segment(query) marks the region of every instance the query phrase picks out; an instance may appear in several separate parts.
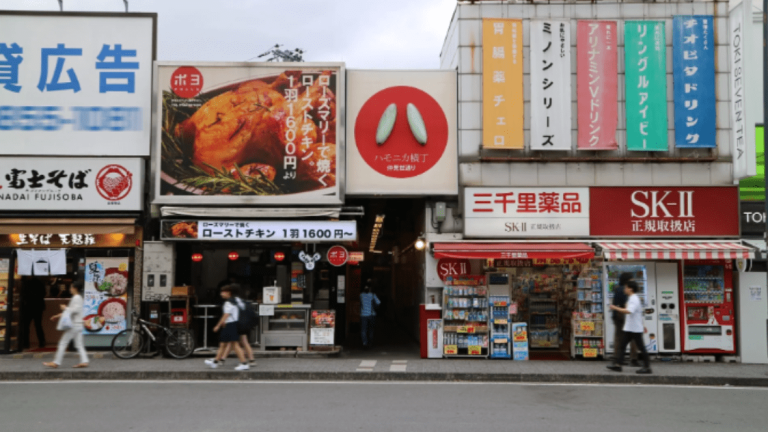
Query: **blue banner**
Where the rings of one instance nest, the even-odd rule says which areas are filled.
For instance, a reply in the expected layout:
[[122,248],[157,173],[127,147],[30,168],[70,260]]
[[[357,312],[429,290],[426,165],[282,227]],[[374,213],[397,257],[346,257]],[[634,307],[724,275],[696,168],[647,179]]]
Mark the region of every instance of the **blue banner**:
[[673,25],[673,69],[674,73],[675,141],[676,146],[682,148],[716,148],[716,118],[714,36],[713,17],[701,15],[674,16]]

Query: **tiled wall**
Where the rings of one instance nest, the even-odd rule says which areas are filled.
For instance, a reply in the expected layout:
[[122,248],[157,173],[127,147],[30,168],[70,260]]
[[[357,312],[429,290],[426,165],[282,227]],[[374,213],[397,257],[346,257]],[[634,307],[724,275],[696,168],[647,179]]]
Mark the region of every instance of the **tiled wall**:
[[[460,181],[463,186],[486,185],[585,185],[716,185],[732,183],[730,114],[729,105],[728,1],[698,1],[694,2],[661,2],[651,3],[619,2],[540,4],[458,4],[441,52],[441,67],[455,69],[459,71],[459,137]],[[674,120],[672,66],[672,16],[686,14],[715,15],[716,71],[717,149],[675,149],[674,144]],[[623,20],[666,20],[667,64],[668,134],[670,151],[650,155],[645,152],[627,152],[625,130]],[[570,18],[572,37],[572,150],[568,152],[533,152],[529,151],[530,105],[529,19]],[[525,129],[526,150],[482,150],[482,18],[523,18]],[[580,19],[602,19],[618,21],[619,118],[617,136],[620,150],[604,152],[576,151],[577,125],[576,86],[576,22]],[[716,157],[717,163],[560,163],[556,159],[566,157],[639,157],[658,156],[699,158]],[[522,157],[544,157],[553,162],[479,162],[481,156]]]

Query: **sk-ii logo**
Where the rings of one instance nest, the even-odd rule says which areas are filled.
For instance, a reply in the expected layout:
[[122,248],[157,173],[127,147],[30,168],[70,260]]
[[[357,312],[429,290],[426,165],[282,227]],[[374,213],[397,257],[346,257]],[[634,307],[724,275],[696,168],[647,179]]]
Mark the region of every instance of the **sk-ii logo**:
[[632,217],[637,218],[693,218],[693,191],[645,191],[639,190],[633,192],[631,196],[632,207],[631,212]]

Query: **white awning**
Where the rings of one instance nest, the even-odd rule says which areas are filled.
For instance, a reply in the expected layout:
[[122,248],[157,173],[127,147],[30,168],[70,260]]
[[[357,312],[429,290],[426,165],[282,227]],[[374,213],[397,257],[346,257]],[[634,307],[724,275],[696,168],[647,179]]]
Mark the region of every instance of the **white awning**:
[[684,260],[739,259],[755,259],[755,250],[738,242],[607,242],[597,244],[603,249],[604,260],[634,260],[657,259]]

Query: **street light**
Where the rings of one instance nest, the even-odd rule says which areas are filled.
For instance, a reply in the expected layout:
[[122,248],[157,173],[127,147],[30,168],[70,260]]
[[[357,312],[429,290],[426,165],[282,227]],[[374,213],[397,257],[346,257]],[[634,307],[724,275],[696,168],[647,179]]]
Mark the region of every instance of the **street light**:
[[426,243],[423,239],[419,239],[415,242],[414,247],[418,250],[422,250],[426,247]]

